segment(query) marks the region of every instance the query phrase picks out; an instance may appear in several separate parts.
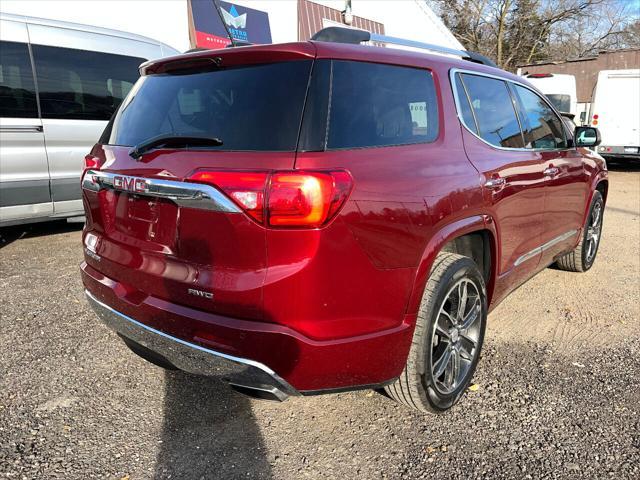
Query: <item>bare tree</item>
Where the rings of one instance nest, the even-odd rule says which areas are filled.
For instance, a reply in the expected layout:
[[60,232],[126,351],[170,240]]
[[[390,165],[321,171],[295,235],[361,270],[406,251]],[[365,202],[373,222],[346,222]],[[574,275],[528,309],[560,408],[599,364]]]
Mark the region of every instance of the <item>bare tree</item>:
[[429,5],[438,12],[447,26],[466,48],[477,51],[495,59],[497,64],[503,68],[514,69],[516,65],[542,60],[574,58],[595,53],[599,50],[632,46],[638,43],[640,12],[633,11],[634,4],[622,4],[614,0],[428,0]]

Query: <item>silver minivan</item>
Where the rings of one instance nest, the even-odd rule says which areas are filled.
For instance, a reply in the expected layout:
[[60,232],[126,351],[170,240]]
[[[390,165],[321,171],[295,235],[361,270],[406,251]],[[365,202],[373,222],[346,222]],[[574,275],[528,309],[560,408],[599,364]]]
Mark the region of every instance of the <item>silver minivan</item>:
[[175,49],[149,38],[118,31],[89,26],[0,13],[0,226],[83,215],[79,181],[84,157],[99,137],[112,114],[138,78],[138,66],[146,60],[180,53]]

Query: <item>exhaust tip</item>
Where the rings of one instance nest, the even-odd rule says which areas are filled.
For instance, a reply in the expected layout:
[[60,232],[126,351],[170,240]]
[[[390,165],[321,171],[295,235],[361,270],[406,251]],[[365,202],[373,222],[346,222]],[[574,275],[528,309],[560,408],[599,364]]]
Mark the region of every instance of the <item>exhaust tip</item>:
[[252,387],[229,383],[230,387],[237,392],[251,398],[279,402],[283,402],[288,398],[288,394],[274,387]]

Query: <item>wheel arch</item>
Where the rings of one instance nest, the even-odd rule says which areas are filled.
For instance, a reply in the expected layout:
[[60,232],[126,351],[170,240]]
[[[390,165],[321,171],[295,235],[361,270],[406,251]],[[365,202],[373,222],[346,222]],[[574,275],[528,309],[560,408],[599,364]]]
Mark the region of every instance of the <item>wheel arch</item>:
[[601,194],[604,202],[606,206],[606,203],[609,185],[608,179],[601,179],[596,185],[595,190],[599,191]]
[[600,192],[603,198],[604,205],[606,206],[609,184],[608,178],[607,171],[601,171],[593,180],[586,204],[585,205],[583,214],[582,225],[586,223],[590,208],[593,197],[596,191]]
[[490,215],[477,215],[452,222],[442,227],[431,237],[424,250],[418,266],[407,306],[406,313],[414,313],[418,311],[425,287],[437,256],[441,252],[458,253],[473,258],[478,264],[485,279],[487,291],[487,302],[491,303],[497,272],[497,258],[499,258],[499,247],[495,223]]

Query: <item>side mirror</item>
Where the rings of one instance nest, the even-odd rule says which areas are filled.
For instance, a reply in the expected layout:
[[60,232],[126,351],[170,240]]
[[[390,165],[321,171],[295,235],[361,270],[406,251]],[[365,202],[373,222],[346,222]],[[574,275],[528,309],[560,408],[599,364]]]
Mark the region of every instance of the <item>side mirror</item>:
[[598,129],[594,127],[582,126],[575,128],[574,133],[574,139],[576,147],[595,147],[601,143],[601,137],[600,133]]

